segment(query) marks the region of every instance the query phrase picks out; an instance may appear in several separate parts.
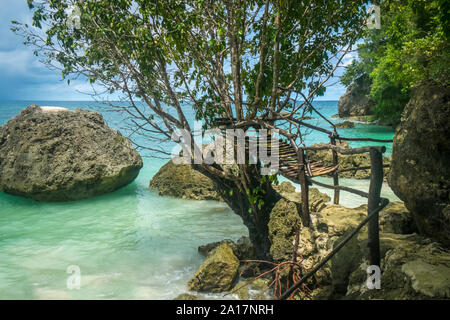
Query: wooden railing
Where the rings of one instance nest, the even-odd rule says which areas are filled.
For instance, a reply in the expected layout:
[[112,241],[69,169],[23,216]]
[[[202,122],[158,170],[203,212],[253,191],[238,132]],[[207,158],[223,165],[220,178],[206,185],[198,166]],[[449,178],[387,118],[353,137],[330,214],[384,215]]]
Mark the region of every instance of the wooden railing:
[[[290,287],[281,295],[280,299],[286,299],[310,277],[316,273],[321,268],[337,253],[368,223],[368,244],[370,255],[369,259],[371,265],[380,265],[379,222],[379,212],[389,204],[389,200],[381,197],[381,191],[384,177],[383,168],[387,166],[383,164],[383,155],[386,151],[386,146],[370,146],[358,148],[344,148],[337,145],[337,141],[352,141],[371,142],[392,143],[392,140],[387,140],[368,138],[351,138],[339,136],[334,125],[312,106],[313,110],[333,126],[333,131],[322,128],[292,117],[282,117],[278,119],[271,119],[272,124],[276,120],[286,121],[318,131],[329,135],[330,143],[325,145],[305,147],[299,147],[293,135],[288,139],[292,148],[291,153],[297,156],[297,166],[298,170],[297,177],[291,168],[290,175],[283,175],[296,183],[300,183],[302,198],[301,204],[302,208],[302,220],[304,226],[309,226],[310,222],[309,201],[309,185],[313,184],[334,190],[334,204],[339,204],[341,191],[349,192],[368,199],[368,216],[347,236],[320,262],[304,276]],[[306,151],[331,150],[333,164],[337,169],[332,172],[333,182],[333,186],[313,180],[306,153]],[[368,193],[363,191],[352,188],[339,185],[339,174],[348,171],[368,170],[370,168],[370,184]],[[369,153],[370,155],[370,167],[358,167],[342,169],[338,169],[339,159],[339,154],[347,155]],[[293,256],[296,257],[296,248],[298,248],[299,238],[297,234],[294,245],[294,252]],[[229,122],[224,122],[225,125],[229,125]]]

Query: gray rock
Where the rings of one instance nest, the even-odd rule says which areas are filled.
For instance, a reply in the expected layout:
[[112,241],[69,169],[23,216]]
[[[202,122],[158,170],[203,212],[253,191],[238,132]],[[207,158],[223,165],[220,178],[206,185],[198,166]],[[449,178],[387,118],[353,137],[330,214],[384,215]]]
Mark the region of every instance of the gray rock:
[[349,128],[354,128],[355,126],[354,122],[348,121],[344,121],[344,122],[336,124],[336,128],[346,129]]
[[197,296],[186,293],[182,293],[184,294],[181,294],[174,298],[173,300],[199,300]]
[[389,233],[404,234],[410,234],[418,231],[412,214],[408,211],[403,202],[390,202],[387,207],[383,209],[380,213],[379,222],[381,232]]
[[213,200],[222,201],[222,198],[217,190],[217,188],[211,179],[199,172],[193,169],[191,165],[176,165],[171,161],[170,161],[164,165],[152,179],[150,183],[150,189],[154,189],[162,196],[167,196],[185,199],[200,200]]
[[[428,238],[416,234],[404,235],[385,233],[380,233],[381,253],[382,257],[381,266],[382,275],[381,280],[381,290],[369,290],[366,286],[368,261],[364,258],[358,268],[350,275],[348,288],[345,299],[399,299],[404,300],[431,299],[450,299],[450,252]],[[360,243],[362,249],[366,242]]]
[[239,261],[234,254],[232,249],[225,243],[223,243],[210,252],[205,260],[188,284],[188,289],[193,291],[202,292],[223,292],[231,289],[238,275]]
[[407,208],[413,215],[420,233],[425,234],[439,241],[445,245],[450,247],[450,96],[450,88],[434,85],[426,85],[414,88],[411,99],[405,109],[394,139],[391,170],[389,178],[389,184],[396,195],[403,200]]
[[353,116],[361,116],[373,114],[372,113],[371,109],[375,103],[367,97],[370,92],[370,80],[368,76],[364,75],[356,80],[354,83],[349,86],[345,94],[339,99],[338,106],[339,117],[341,118]]
[[237,248],[235,242],[230,239],[225,239],[225,240],[209,243],[202,245],[198,247],[198,252],[204,256],[207,257],[210,252],[222,244],[226,244],[232,249],[234,254],[236,255],[237,251]]
[[250,260],[255,258],[254,253],[254,249],[249,237],[243,236],[238,239],[236,243],[230,239],[226,239],[221,241],[205,244],[198,247],[198,252],[205,256],[206,256],[213,250],[222,244],[227,244],[233,251],[233,252],[239,260]]
[[65,110],[61,108],[41,108],[35,105],[31,105],[0,128],[0,190],[12,194],[31,198],[40,201],[69,201],[87,198],[114,191],[130,183],[135,179],[143,165],[141,157],[133,148],[129,140],[121,135],[118,131],[108,127],[100,114],[78,109],[74,111]]

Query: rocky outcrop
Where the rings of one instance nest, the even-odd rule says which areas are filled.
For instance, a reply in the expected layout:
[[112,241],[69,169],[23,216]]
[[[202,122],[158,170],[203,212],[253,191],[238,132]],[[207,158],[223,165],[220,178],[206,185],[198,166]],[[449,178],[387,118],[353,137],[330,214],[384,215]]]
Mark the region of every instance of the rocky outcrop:
[[173,300],[199,300],[199,298],[197,296],[186,293],[182,293],[184,294],[181,294],[174,298]]
[[339,118],[354,116],[361,116],[373,114],[371,109],[374,105],[374,102],[367,97],[370,92],[370,79],[367,75],[363,75],[363,76],[359,78],[352,84],[348,88],[345,94],[339,99],[338,106]]
[[[367,227],[365,227],[344,246],[326,265],[307,281],[308,293],[300,292],[295,295],[294,299],[413,299],[450,299],[450,251],[428,238],[415,234],[413,216],[401,202],[393,202],[380,212],[381,290],[371,290],[367,288],[368,266]],[[269,225],[271,251],[274,261],[278,263],[292,260],[296,231],[300,227],[300,234],[297,255],[304,272],[312,268],[328,255],[367,215],[367,204],[356,208],[348,208],[338,205],[328,205],[319,212],[311,212],[311,223],[309,228],[303,227],[300,212],[301,206],[283,196],[272,210]],[[250,276],[248,287],[239,288],[243,283],[236,284],[233,291],[241,299],[266,299],[265,293],[270,293],[269,286],[271,278],[253,279],[264,271],[260,271]],[[204,265],[215,264],[207,261],[218,249],[225,246],[229,256],[235,250],[228,245],[229,239],[214,248],[205,261]],[[213,272],[203,272],[210,275],[202,277],[207,279],[220,278],[212,266]],[[220,291],[212,288],[218,284],[207,285],[209,292]],[[292,189],[286,184],[282,187],[291,194]],[[287,274],[281,273],[281,282],[285,282]],[[232,286],[225,286],[231,290]]]
[[277,185],[273,185],[274,190],[280,194],[291,193],[292,193],[296,192],[296,188],[289,182],[288,181],[284,181]]
[[188,284],[188,289],[191,290],[201,292],[223,292],[231,289],[238,275],[239,262],[238,258],[234,255],[232,248],[225,243],[222,243],[208,254],[207,258],[205,260]]
[[[285,181],[278,185],[274,185],[273,188],[284,198],[289,201],[294,203],[300,207],[302,199],[301,192],[296,192],[296,188],[288,181]],[[331,199],[327,194],[321,192],[316,188],[309,188],[309,205],[310,211],[314,212],[318,212],[322,210]]]
[[412,97],[405,109],[394,139],[391,172],[389,178],[389,184],[396,195],[405,202],[406,207],[414,215],[419,231],[439,241],[445,245],[450,247],[450,97],[450,88],[433,85],[424,85],[413,89]]
[[[271,254],[276,262],[287,261],[291,259],[294,248],[295,232],[300,227],[300,241],[297,254],[302,258],[301,263],[305,269],[310,269],[318,263],[348,235],[367,215],[367,204],[352,209],[337,205],[329,205],[319,212],[311,212],[311,228],[303,228],[298,206],[282,198],[277,204],[272,212],[269,227],[271,243]],[[365,227],[353,238],[317,273],[313,283],[308,284],[312,290],[309,299],[329,299],[334,298],[365,299],[370,297],[363,294],[365,283],[367,279],[367,228]],[[402,257],[403,264],[387,265],[384,272],[397,272],[398,268],[402,269],[404,264],[416,260],[422,253],[420,248],[426,240],[412,244],[410,249],[394,242],[387,239],[407,239],[417,237],[410,234],[414,231],[413,217],[399,201],[390,204],[380,212],[381,246],[382,259],[393,259],[397,257]],[[388,287],[392,288],[396,287],[402,299],[411,299],[417,296],[416,292],[409,290],[402,277],[396,277]],[[433,257],[437,264],[445,266],[447,262],[447,253],[439,249]],[[386,293],[376,296],[380,299],[392,298],[393,296]],[[427,280],[422,280],[424,287],[434,286]],[[446,291],[441,288],[450,285],[448,281],[436,291]],[[432,251],[431,247],[425,250],[429,256]],[[426,263],[433,261],[431,257],[425,258]],[[418,270],[425,268],[420,261]],[[445,276],[440,276],[439,280],[445,280]],[[411,254],[416,249],[417,254]],[[388,254],[389,250],[396,250]],[[305,298],[303,295],[296,298]]]
[[406,234],[411,234],[417,232],[417,227],[414,220],[413,215],[408,211],[403,202],[390,202],[381,212],[379,218],[379,223],[380,231],[385,233]]
[[41,201],[69,201],[87,198],[116,190],[130,183],[135,179],[143,165],[141,157],[133,148],[129,140],[121,135],[118,131],[108,127],[100,114],[79,109],[72,111],[61,108],[40,107],[36,105],[31,105],[0,128],[0,190],[10,194],[22,196]]
[[[367,152],[363,154],[359,154],[349,155],[338,154],[338,158],[339,170],[348,169],[356,167],[370,167],[371,163],[370,160],[370,156]],[[322,161],[325,165],[329,166],[333,166],[333,156],[331,150],[320,150],[318,151],[308,151],[307,155],[310,160],[318,161]],[[339,174],[340,179],[341,178],[370,179],[370,169],[366,170],[350,171],[343,172]],[[351,148],[347,142],[338,142],[337,145],[343,148]],[[390,164],[390,159],[384,156],[383,161],[384,164]],[[387,176],[389,172],[389,168],[384,168],[384,175]],[[315,146],[320,146],[324,145],[323,143],[312,145]]]
[[240,260],[246,260],[255,258],[254,253],[254,249],[249,237],[243,236],[235,242],[229,239],[227,239],[217,242],[209,243],[198,247],[198,251],[203,255],[208,257],[209,253],[222,244],[228,245],[233,251],[236,257]]
[[367,272],[368,262],[364,257],[349,277],[349,282],[345,298],[350,299],[394,299],[398,300],[435,299],[450,299],[450,252],[428,238],[416,234],[404,235],[389,233],[380,233],[380,242],[382,258],[381,265],[381,288],[377,290],[369,290],[366,283],[368,276]]
[[212,200],[223,201],[213,181],[201,173],[193,169],[192,166],[183,164],[177,165],[170,161],[164,165],[152,179],[150,183],[150,188],[158,191],[159,195],[175,197],[184,199],[203,200]]
[[[296,231],[299,227],[303,231],[308,232],[309,228],[302,228],[301,215],[301,193],[289,193],[283,194],[283,198],[279,200],[272,210],[268,226],[269,228],[269,236],[271,243],[270,252],[274,261],[280,262],[291,259],[293,251],[293,245]],[[312,224],[314,225],[317,215],[321,214],[327,207],[325,203],[331,200],[326,194],[321,193],[316,189],[311,187],[310,200],[311,200],[310,205],[316,202],[320,202],[324,204],[324,206],[315,206],[315,208],[320,208],[320,210],[311,210],[311,214]],[[301,239],[305,240],[307,235],[302,233]],[[304,243],[306,247],[310,248],[312,244],[308,245]]]
[[342,129],[354,128],[355,126],[354,122],[348,121],[344,121],[344,122],[336,124],[335,126],[339,129],[339,128]]

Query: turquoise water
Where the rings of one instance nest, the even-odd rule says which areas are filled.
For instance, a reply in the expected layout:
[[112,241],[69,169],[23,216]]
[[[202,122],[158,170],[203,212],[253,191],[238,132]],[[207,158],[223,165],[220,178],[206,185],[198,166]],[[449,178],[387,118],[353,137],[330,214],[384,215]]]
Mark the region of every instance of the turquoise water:
[[[199,245],[228,238],[235,240],[248,233],[239,217],[231,212],[226,205],[211,201],[194,201],[160,197],[147,188],[152,177],[166,160],[145,157],[144,166],[135,182],[116,192],[86,200],[67,203],[39,203],[31,200],[0,193],[0,299],[170,299],[186,291],[186,284],[202,261],[202,257],[196,252]],[[389,139],[394,135],[388,128],[358,124],[357,128],[345,130],[345,136],[366,136]],[[13,102],[0,102],[0,126],[32,102],[17,101]],[[86,108],[88,104],[95,110],[103,110],[91,102],[70,102],[38,101],[38,105],[55,105],[73,109],[77,107]],[[81,284],[79,289],[68,289],[67,282],[70,275],[66,272],[69,266],[78,266],[81,273]],[[317,105],[328,117],[337,113],[337,102],[322,102]],[[355,206],[364,203],[364,199],[352,195],[342,194],[342,205]],[[115,113],[103,113],[111,127],[122,128],[121,116]],[[327,141],[326,135],[312,133],[307,136],[307,144]],[[368,188],[368,181],[342,180],[345,185]],[[392,199],[397,199],[386,185],[382,194]],[[323,124],[320,120],[311,120],[312,123]],[[217,295],[210,298],[221,298]]]

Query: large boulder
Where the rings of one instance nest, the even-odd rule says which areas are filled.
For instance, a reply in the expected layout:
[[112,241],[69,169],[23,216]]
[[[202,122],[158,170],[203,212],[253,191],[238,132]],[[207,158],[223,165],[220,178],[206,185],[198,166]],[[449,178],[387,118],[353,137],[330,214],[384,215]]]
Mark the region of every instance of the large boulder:
[[177,165],[170,161],[164,165],[152,179],[150,183],[150,188],[156,190],[159,195],[174,197],[185,199],[200,200],[212,200],[223,201],[214,183],[211,179],[199,172],[193,169],[191,165],[181,164]]
[[193,277],[188,283],[188,289],[193,291],[204,292],[223,292],[231,289],[238,275],[239,261],[228,244],[223,243],[210,252],[205,260]]
[[36,105],[31,105],[0,128],[0,190],[12,194],[31,198],[40,201],[69,201],[87,198],[116,190],[132,182],[137,176],[143,165],[140,155],[133,148],[129,140],[121,135],[118,131],[108,127],[100,114],[79,109],[72,111],[62,108],[40,107]]
[[420,232],[434,238],[447,246],[450,246],[450,101],[450,88],[434,85],[424,85],[413,89],[412,97],[405,109],[394,139],[391,172],[389,178],[390,185],[395,194],[404,201],[406,206],[413,214]]
[[[339,170],[355,168],[362,167],[370,167],[371,163],[369,153],[365,153],[363,154],[354,154],[348,155],[338,154],[338,158]],[[323,162],[325,165],[329,166],[333,165],[333,155],[331,150],[323,150],[313,151],[311,150],[307,152],[307,155],[310,160]],[[338,177],[345,178],[366,179],[370,179],[370,169],[363,169],[365,170],[352,171],[348,171],[340,173]],[[337,146],[344,148],[351,148],[347,142],[343,141],[344,142],[337,142]],[[390,158],[383,156],[383,164],[388,165],[390,162]],[[389,172],[390,168],[384,168],[384,173],[386,177]],[[324,143],[320,143],[312,146],[317,147],[324,146]]]
[[363,116],[372,114],[372,110],[370,109],[374,106],[374,102],[367,96],[370,92],[370,78],[366,75],[364,75],[359,78],[352,84],[348,88],[345,94],[339,99],[338,106],[339,117]]
[[377,290],[369,290],[366,283],[368,276],[367,272],[368,262],[365,256],[350,275],[345,299],[385,299],[389,300],[450,299],[450,252],[439,244],[429,239],[416,234],[404,235],[389,233],[380,233],[381,259],[381,288]]

